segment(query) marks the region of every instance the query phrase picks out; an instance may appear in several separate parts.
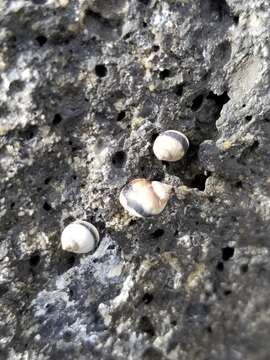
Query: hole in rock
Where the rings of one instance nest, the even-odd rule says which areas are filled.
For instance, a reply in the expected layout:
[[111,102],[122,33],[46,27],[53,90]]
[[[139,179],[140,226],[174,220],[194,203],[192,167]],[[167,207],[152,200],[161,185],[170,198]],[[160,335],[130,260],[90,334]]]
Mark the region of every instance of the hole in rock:
[[233,292],[230,290],[225,290],[224,293],[225,296],[227,296],[231,294]]
[[69,289],[68,294],[69,292],[69,297],[72,299],[74,295],[74,293],[73,289]]
[[146,333],[151,336],[154,336],[155,334],[155,330],[150,320],[147,316],[142,316],[139,322],[139,328],[142,332]]
[[123,151],[118,151],[114,153],[112,157],[112,164],[117,168],[122,168],[126,160],[126,153]]
[[153,295],[148,293],[145,293],[142,298],[142,300],[145,304],[149,304],[153,299]]
[[100,231],[101,233],[104,229],[105,231],[106,226],[105,222],[100,220],[96,222],[96,224]]
[[235,187],[238,188],[242,188],[243,184],[242,185],[242,181],[238,181],[235,183]]
[[45,201],[43,205],[43,209],[47,211],[53,210],[52,209],[52,208],[50,204],[46,201]]
[[160,50],[160,46],[158,45],[153,45],[152,49],[154,52],[158,52]]
[[209,2],[210,7],[210,11],[217,14],[218,16],[218,20],[221,21],[225,18],[230,16],[230,9],[226,1],[224,0],[208,0]]
[[216,266],[216,269],[221,272],[224,270],[224,266],[223,262],[218,262]]
[[37,126],[33,125],[30,126],[24,131],[23,136],[24,136],[26,140],[31,140],[36,134],[38,129]]
[[8,286],[4,285],[6,284],[1,284],[0,287],[0,297],[1,297],[6,293],[7,293],[9,289]]
[[209,327],[208,325],[206,329],[208,333],[212,333],[212,328],[209,324]]
[[203,173],[197,174],[192,180],[190,186],[192,188],[196,188],[201,191],[203,191],[205,190],[205,186],[207,178],[212,174],[209,172],[205,173],[207,174]]
[[257,140],[255,140],[252,145],[251,145],[249,149],[250,151],[251,152],[252,152],[258,148],[259,146],[259,141]]
[[247,122],[251,121],[252,117],[251,115],[247,115],[245,118],[245,119]]
[[71,341],[73,336],[72,332],[68,331],[65,331],[63,335],[63,338],[65,342],[69,342]]
[[177,84],[174,90],[175,94],[180,97],[181,95],[182,97],[183,91],[183,86],[182,84],[178,84],[178,86]]
[[72,255],[68,257],[67,259],[67,263],[71,268],[75,263],[76,257],[73,255]]
[[151,1],[152,0],[139,0],[137,1],[145,5],[149,5]]
[[203,100],[204,98],[202,94],[198,95],[195,99],[193,99],[191,107],[192,110],[195,111],[199,110],[199,109],[201,106],[203,102]]
[[55,306],[52,304],[48,303],[45,305],[45,309],[47,310],[47,313],[51,313],[55,310]]
[[16,203],[15,202],[11,202],[10,207],[10,209],[13,209],[14,208]]
[[125,111],[121,111],[121,113],[120,111],[117,117],[117,121],[121,121],[125,118],[126,114],[126,112]]
[[107,74],[107,69],[105,65],[103,64],[99,64],[95,66],[95,72],[98,77],[105,77]]
[[35,267],[39,264],[40,260],[40,255],[37,253],[33,253],[35,254],[32,254],[29,260],[29,263],[31,267]]
[[58,113],[56,114],[55,115],[53,119],[52,124],[55,126],[59,124],[62,120],[62,116]]
[[234,250],[236,250],[232,247],[227,246],[227,247],[222,248],[222,257],[223,261],[227,261],[231,258],[232,258],[234,254]]
[[47,41],[47,40],[46,36],[42,35],[40,35],[36,37],[36,41],[38,42],[39,46],[43,46]]
[[151,142],[154,142],[156,138],[157,138],[159,134],[157,133],[153,133],[151,136]]
[[131,37],[131,33],[129,32],[127,33],[123,36],[124,39],[127,40]]
[[159,75],[160,79],[163,80],[169,77],[170,75],[171,74],[169,69],[165,69],[161,71],[160,70]]
[[217,106],[218,110],[218,118],[219,116],[221,111],[224,105],[228,102],[229,102],[230,98],[227,93],[226,91],[220,95],[216,95],[211,90],[207,96],[207,99],[213,100]]
[[151,237],[154,238],[158,238],[164,235],[165,231],[162,229],[159,229],[155,230],[152,234],[151,232]]
[[239,17],[240,16],[237,15],[233,16],[233,21],[235,25],[238,25],[239,21]]
[[243,274],[244,273],[248,272],[248,264],[243,264],[240,266],[240,270]]
[[50,177],[49,177],[44,180],[44,184],[47,185],[49,184],[52,178]]

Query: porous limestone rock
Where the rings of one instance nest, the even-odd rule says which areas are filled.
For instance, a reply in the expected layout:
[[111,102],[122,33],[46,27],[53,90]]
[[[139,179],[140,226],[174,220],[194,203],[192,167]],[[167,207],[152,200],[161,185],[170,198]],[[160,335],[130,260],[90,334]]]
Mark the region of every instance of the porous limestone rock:
[[[270,299],[270,153],[269,30],[270,4],[268,0],[2,0],[0,4],[0,218],[0,360],[32,360],[101,360],[179,360],[269,360]],[[145,178],[173,185],[174,193],[163,212],[154,218],[138,219],[130,217],[117,201],[121,188],[132,178]],[[93,223],[100,232],[101,242],[93,254],[75,255],[62,251],[59,237],[64,227],[77,218]],[[160,162],[152,152],[153,142],[159,133],[173,128],[187,135],[191,145],[185,157],[174,163]]]

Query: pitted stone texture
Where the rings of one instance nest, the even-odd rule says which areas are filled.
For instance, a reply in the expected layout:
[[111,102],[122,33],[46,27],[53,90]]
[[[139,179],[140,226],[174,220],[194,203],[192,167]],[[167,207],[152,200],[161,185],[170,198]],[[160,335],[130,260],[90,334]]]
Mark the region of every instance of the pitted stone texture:
[[[159,359],[264,360],[269,358],[270,296],[269,233],[270,229],[270,163],[269,26],[270,2],[260,0],[161,0],[2,0],[0,7],[0,82],[0,192],[0,359],[10,360],[33,359],[110,359],[150,360]],[[132,218],[122,209],[118,201],[120,191],[127,181],[139,177],[161,181],[174,186],[174,192],[165,209],[159,216],[143,220]],[[94,254],[80,256],[62,252],[60,245],[60,235],[65,225],[77,219],[89,221],[97,227],[101,235],[100,246]],[[158,162],[152,151],[153,143],[160,131],[174,129],[185,133],[191,142],[186,157],[175,163]]]

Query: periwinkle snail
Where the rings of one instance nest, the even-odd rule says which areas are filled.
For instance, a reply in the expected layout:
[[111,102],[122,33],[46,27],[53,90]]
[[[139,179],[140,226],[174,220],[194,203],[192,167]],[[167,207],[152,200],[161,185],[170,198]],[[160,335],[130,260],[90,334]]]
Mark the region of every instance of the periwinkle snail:
[[135,179],[128,183],[121,191],[119,199],[121,204],[131,215],[139,217],[146,217],[160,214],[165,207],[168,201],[172,188],[170,185],[165,184],[158,181],[151,181],[144,179]]
[[187,137],[182,133],[178,131],[174,130],[168,130],[161,133],[155,140],[153,146],[153,151],[155,155],[159,160],[171,162],[180,160],[184,156],[187,151],[189,147],[189,142]]
[[85,221],[78,220],[66,226],[62,233],[61,238],[62,249],[69,252],[78,253],[86,253],[91,251],[95,249],[99,241],[99,235],[98,231],[95,226]]

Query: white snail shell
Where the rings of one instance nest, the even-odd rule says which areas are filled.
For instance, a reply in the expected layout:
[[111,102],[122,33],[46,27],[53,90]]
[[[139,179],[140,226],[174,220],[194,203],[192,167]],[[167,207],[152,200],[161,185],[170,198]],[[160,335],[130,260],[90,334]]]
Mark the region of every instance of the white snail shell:
[[164,184],[158,181],[151,181],[144,179],[135,179],[128,183],[121,191],[119,199],[121,204],[131,215],[139,217],[146,217],[158,214],[162,212],[166,205],[168,201],[172,187],[170,185]]
[[63,250],[75,253],[86,253],[94,250],[97,245],[99,241],[99,235],[98,231],[95,226],[85,221],[78,220],[66,226],[62,233],[61,238],[61,244]]
[[187,151],[189,147],[189,141],[187,137],[182,133],[178,131],[174,130],[168,130],[161,133],[155,140],[153,146],[153,151],[155,155],[159,160],[172,162],[180,160],[184,156]]

